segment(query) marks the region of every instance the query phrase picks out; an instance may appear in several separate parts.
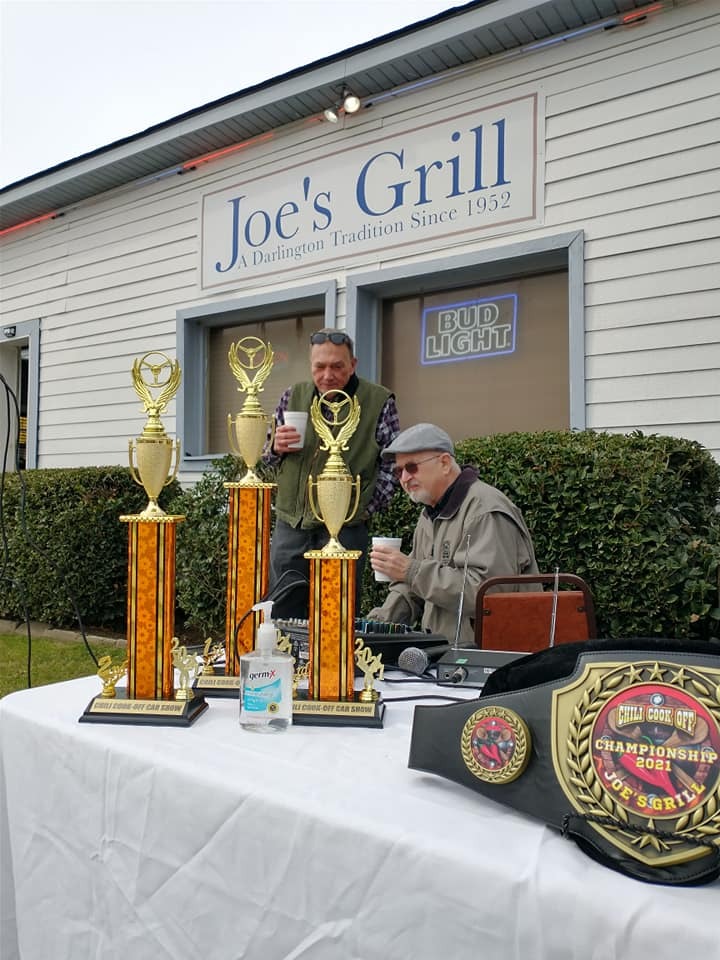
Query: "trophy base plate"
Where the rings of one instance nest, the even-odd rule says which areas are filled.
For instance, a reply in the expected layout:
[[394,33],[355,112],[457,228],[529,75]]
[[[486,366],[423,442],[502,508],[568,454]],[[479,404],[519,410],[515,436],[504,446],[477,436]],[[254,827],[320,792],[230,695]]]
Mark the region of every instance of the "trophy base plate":
[[154,700],[130,699],[118,691],[119,695],[114,698],[105,698],[98,696],[92,699],[79,719],[79,722],[189,727],[209,706],[202,696],[195,696],[190,700]]
[[239,699],[240,677],[217,672],[219,673],[200,675],[192,682],[192,688],[196,695],[213,698],[224,698]]
[[353,700],[340,701],[330,700],[315,700],[309,698],[306,691],[298,691],[293,701],[293,725],[336,726],[359,726],[377,728],[383,728],[385,705],[381,699],[366,702],[359,699],[359,693],[356,692]]

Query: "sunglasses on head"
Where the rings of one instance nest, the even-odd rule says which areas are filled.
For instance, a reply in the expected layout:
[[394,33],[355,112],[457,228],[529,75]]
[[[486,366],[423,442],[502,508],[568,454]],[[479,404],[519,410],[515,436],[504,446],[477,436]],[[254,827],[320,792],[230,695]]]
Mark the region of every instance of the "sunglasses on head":
[[318,345],[323,344],[329,341],[336,345],[346,345],[351,346],[352,342],[349,336],[342,332],[318,332],[311,335],[310,340],[311,345]]
[[418,461],[411,461],[407,462],[401,466],[398,465],[394,466],[392,471],[396,479],[399,480],[404,472],[411,476],[415,475],[418,471],[420,465],[427,462],[438,458],[442,456],[442,454],[437,454]]

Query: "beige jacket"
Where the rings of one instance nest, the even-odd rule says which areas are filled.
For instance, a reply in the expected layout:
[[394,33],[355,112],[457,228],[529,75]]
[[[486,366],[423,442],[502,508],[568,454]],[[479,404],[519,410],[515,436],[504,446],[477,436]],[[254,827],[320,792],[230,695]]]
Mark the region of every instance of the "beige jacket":
[[475,597],[480,583],[492,576],[538,573],[531,537],[520,511],[502,492],[478,479],[474,468],[465,467],[435,516],[425,508],[419,518],[414,534],[408,573],[405,581],[392,583],[383,606],[371,610],[367,618],[390,622],[415,624],[419,621],[423,630],[444,636],[452,643],[455,638],[466,557],[467,573],[464,586],[462,618],[459,642],[460,646],[474,646]]

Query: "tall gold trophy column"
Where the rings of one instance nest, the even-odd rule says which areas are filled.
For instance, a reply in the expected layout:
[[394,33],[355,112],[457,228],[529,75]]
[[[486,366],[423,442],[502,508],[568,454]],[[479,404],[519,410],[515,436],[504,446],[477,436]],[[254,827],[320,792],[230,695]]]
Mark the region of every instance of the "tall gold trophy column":
[[[325,467],[317,479],[308,478],[308,496],[313,513],[326,527],[331,538],[321,550],[304,553],[310,564],[309,644],[308,696],[298,695],[294,702],[292,722],[332,725],[382,726],[384,707],[372,685],[373,676],[382,677],[382,660],[355,638],[355,594],[357,561],[361,555],[360,551],[346,550],[337,538],[343,524],[354,518],[360,499],[360,476],[351,477],[340,451],[346,450],[360,419],[360,403],[341,391],[334,391],[313,400],[310,413],[315,431],[322,441],[319,449],[330,452]],[[365,688],[358,695],[354,688],[356,661],[365,673]],[[331,413],[328,421],[323,415],[323,407]]]
[[263,482],[255,473],[272,421],[263,410],[257,397],[273,367],[274,355],[271,345],[255,337],[246,337],[230,345],[227,361],[238,384],[238,391],[247,393],[242,409],[234,419],[228,414],[227,422],[230,450],[244,461],[247,471],[240,481],[223,484],[229,493],[228,530],[228,556],[226,600],[225,675],[219,677],[211,666],[196,681],[195,688],[211,696],[239,696],[240,656],[254,649],[259,621],[259,612],[248,613],[254,605],[267,594],[269,580],[270,516],[272,483]]
[[[81,720],[188,725],[208,706],[203,698],[195,696],[189,684],[198,664],[179,644],[174,634],[176,527],[184,516],[169,516],[159,507],[157,499],[162,489],[178,475],[180,444],[166,435],[160,416],[177,391],[180,381],[180,365],[163,354],[153,352],[135,360],[132,370],[133,387],[144,404],[147,420],[141,436],[129,442],[129,462],[132,478],[144,488],[149,498],[148,504],[140,514],[119,517],[128,526],[127,650],[127,697],[115,697],[114,686],[92,701]],[[174,667],[180,670],[180,683],[176,690],[174,682]],[[175,467],[170,468],[175,450]]]

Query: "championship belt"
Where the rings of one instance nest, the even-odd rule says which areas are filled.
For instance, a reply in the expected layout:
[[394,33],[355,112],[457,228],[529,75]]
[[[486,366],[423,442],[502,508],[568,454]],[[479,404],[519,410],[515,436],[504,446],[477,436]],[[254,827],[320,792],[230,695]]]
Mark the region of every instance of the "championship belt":
[[634,639],[564,644],[501,666],[489,678],[479,699],[440,707],[416,706],[408,766],[440,775],[467,786],[492,799],[540,819],[572,839],[593,859],[624,874],[649,882],[676,885],[706,884],[720,876],[720,646],[716,642]]

